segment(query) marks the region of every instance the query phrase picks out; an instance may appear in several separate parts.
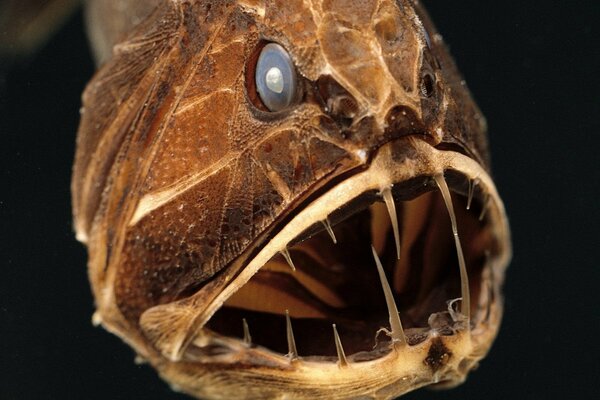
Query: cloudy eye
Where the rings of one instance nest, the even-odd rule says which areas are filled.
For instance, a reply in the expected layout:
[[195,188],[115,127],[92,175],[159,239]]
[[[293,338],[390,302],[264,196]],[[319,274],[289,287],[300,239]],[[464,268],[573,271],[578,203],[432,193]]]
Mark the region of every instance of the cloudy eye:
[[269,43],[264,47],[259,55],[255,71],[255,75],[256,89],[262,102],[269,110],[274,112],[282,110],[290,106],[295,99],[296,94],[297,80],[294,66],[289,55],[283,47],[274,43]]

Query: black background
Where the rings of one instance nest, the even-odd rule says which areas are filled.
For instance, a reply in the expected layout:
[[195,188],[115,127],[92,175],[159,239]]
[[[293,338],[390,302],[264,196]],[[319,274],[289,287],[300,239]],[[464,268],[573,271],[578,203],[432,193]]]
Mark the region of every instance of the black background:
[[[599,263],[599,212],[600,178],[597,152],[600,142],[600,60],[600,2],[496,1],[426,1],[489,123],[494,174],[512,224],[515,255],[507,276],[505,319],[498,339],[489,355],[463,386],[451,391],[435,392],[421,390],[402,399],[591,399],[594,387],[600,377]],[[81,91],[93,72],[80,14],[76,15],[36,56],[14,65],[0,75],[0,399],[181,399],[146,366],[134,366],[132,351],[117,338],[90,324],[93,306],[86,275],[86,253],[72,234],[69,187]]]

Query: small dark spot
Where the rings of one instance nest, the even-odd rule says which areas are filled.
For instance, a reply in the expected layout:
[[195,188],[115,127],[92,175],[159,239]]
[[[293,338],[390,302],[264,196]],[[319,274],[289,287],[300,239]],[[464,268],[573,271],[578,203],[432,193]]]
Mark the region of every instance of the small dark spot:
[[265,153],[269,153],[271,152],[273,147],[271,143],[265,143],[263,147]]
[[449,350],[444,344],[441,338],[435,338],[432,342],[427,356],[424,360],[425,365],[431,368],[432,372],[437,372],[441,368],[448,363],[452,355],[452,354]]

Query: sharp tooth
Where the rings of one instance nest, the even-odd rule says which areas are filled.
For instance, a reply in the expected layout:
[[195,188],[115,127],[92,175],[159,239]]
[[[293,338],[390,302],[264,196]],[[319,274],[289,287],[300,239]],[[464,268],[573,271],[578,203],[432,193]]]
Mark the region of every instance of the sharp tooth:
[[400,239],[398,223],[397,215],[395,205],[390,187],[384,189],[380,192],[386,204],[391,221],[394,235],[395,239],[395,243],[397,252],[397,258],[400,259]]
[[470,180],[469,178],[468,197],[466,208],[468,210],[470,210],[471,205],[474,193],[475,186],[479,183],[478,182],[475,178],[475,180]]
[[280,253],[285,259],[290,267],[293,271],[297,271],[296,270],[295,266],[291,258],[291,256],[287,248],[284,249],[280,251]]
[[338,362],[340,367],[346,367],[348,366],[348,362],[346,358],[345,354],[336,326],[336,324],[333,324],[334,339],[338,357]]
[[331,225],[328,219],[323,220],[325,221],[321,221],[324,226],[326,230],[330,236],[334,244],[337,244],[337,240],[334,233]]
[[243,340],[247,345],[251,345],[252,343],[252,339],[250,333],[248,324],[246,319],[244,318],[242,319],[243,327],[243,331],[244,335]]
[[288,357],[293,360],[298,358],[298,354],[296,346],[290,318],[289,314],[289,310],[285,310],[286,320],[286,330],[288,346]]
[[434,178],[441,192],[451,220],[452,229],[457,253],[461,280],[461,294],[462,298],[461,309],[461,313],[466,316],[467,322],[467,326],[470,326],[470,301],[469,284],[465,261],[458,233],[455,213],[454,212],[452,200],[449,189],[443,175],[436,175]]
[[377,267],[383,289],[388,310],[391,329],[391,334],[392,342],[396,345],[405,345],[406,341],[399,314],[393,295],[380,260],[373,246],[371,246],[373,254]]

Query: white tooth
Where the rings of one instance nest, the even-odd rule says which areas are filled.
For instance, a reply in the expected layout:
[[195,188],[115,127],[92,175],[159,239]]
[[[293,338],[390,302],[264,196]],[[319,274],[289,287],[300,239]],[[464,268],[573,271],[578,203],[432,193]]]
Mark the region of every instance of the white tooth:
[[387,187],[380,192],[386,204],[391,221],[394,235],[395,239],[395,243],[397,252],[397,258],[400,259],[400,239],[398,223],[397,215],[395,205],[390,187]]
[[468,196],[468,198],[466,208],[468,210],[470,210],[474,193],[475,186],[478,184],[478,179],[472,180],[469,179]]
[[333,324],[334,339],[338,357],[338,362],[340,367],[346,367],[348,366],[348,362],[346,358],[345,354],[336,326],[336,324]]
[[281,249],[280,253],[285,259],[290,267],[293,271],[297,271],[296,270],[295,266],[291,258],[291,256],[287,248],[282,250]]
[[373,254],[377,267],[380,279],[383,289],[388,310],[391,329],[391,334],[392,342],[396,345],[405,345],[406,341],[399,314],[393,295],[380,260],[373,246],[371,246]]
[[285,310],[286,320],[286,330],[288,346],[288,357],[293,360],[298,358],[298,354],[295,342],[295,340],[292,328],[291,321],[289,314],[289,310]]
[[243,325],[243,331],[244,335],[243,340],[247,345],[251,345],[252,343],[252,339],[250,333],[248,324],[246,319],[244,318],[242,319]]
[[337,240],[335,236],[334,232],[330,223],[328,219],[324,219],[326,220],[321,221],[324,226],[326,230],[330,236],[334,244],[337,244]]
[[467,318],[467,326],[470,326],[470,297],[468,277],[465,261],[458,233],[455,213],[454,212],[452,200],[449,189],[443,175],[436,175],[434,178],[440,190],[450,217],[453,234],[458,258],[461,282],[461,294],[462,298],[461,309],[461,313]]

